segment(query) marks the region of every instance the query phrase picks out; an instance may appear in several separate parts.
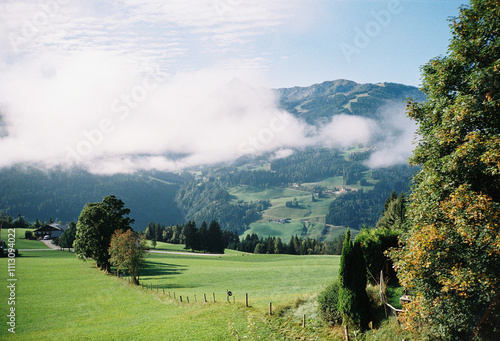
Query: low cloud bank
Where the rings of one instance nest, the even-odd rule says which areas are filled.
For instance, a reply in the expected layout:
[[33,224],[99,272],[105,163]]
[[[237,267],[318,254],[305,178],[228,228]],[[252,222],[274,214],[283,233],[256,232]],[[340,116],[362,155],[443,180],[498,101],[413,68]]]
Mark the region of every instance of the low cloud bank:
[[0,168],[20,164],[35,164],[42,167],[81,167],[96,173],[108,174],[150,170],[172,171],[193,166],[231,161],[243,156],[274,152],[277,158],[289,155],[292,149],[312,146],[343,147],[375,141],[379,147],[368,162],[371,168],[405,162],[412,149],[411,141],[415,127],[403,114],[404,108],[384,108],[383,121],[378,122],[362,117],[342,115],[334,116],[331,121],[319,127],[311,126],[280,108],[272,91],[265,88],[259,75],[240,69],[211,68],[169,75],[154,67],[138,69],[117,55],[101,52],[87,52],[72,56],[59,57],[48,54],[0,65],[2,80],[0,87]]

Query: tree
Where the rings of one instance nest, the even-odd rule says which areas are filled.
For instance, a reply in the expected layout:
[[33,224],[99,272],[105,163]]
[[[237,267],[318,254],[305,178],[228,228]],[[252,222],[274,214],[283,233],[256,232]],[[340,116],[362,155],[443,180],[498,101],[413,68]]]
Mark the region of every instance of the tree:
[[76,235],[76,223],[72,222],[71,222],[68,227],[59,238],[58,241],[60,247],[64,249],[65,248],[69,248],[73,247],[73,245]]
[[123,269],[127,269],[131,277],[132,284],[139,285],[139,279],[140,271],[144,263],[144,255],[146,254],[147,242],[145,236],[140,236],[132,230],[116,230],[112,236],[108,251],[110,255],[110,263],[116,266],[118,271]]
[[283,252],[283,244],[280,238],[281,237],[277,237],[274,244],[274,253],[277,254],[282,254]]
[[[461,7],[459,16],[451,21],[452,38],[446,56],[435,58],[422,67],[423,90],[428,100],[423,103],[409,102],[407,113],[418,123],[419,141],[410,162],[423,168],[415,178],[408,211],[408,229],[402,236],[403,248],[392,253],[402,285],[411,290],[414,297],[402,319],[408,328],[416,325],[417,320],[427,324],[434,339],[467,339],[474,335],[480,338],[489,327],[500,324],[498,311],[500,295],[500,145],[500,4],[497,0],[471,0],[471,6]],[[499,339],[498,330],[493,339]]]
[[219,224],[215,221],[212,221],[209,226],[207,233],[207,238],[208,252],[215,253],[223,254],[224,252],[224,247],[223,240],[222,231]]
[[75,252],[80,259],[93,259],[100,268],[108,273],[110,266],[108,249],[111,241],[111,237],[115,230],[127,230],[131,228],[130,226],[135,220],[123,216],[129,214],[130,210],[124,207],[124,203],[119,199],[114,196],[106,196],[101,203],[87,203],[84,207],[79,217],[76,227],[76,233],[74,245]]
[[208,248],[207,240],[208,236],[208,232],[207,223],[204,221],[203,221],[198,231],[199,238],[200,248],[203,252],[207,252]]
[[356,243],[352,244],[350,230],[348,229],[344,240],[339,271],[339,287],[338,310],[344,325],[349,325],[362,331],[368,329],[369,315],[369,300],[366,292],[367,276],[365,263],[360,245]]
[[198,250],[200,250],[200,245],[198,231],[196,227],[196,225],[194,221],[188,221],[185,225],[183,230],[185,238],[185,247],[187,250],[190,249],[193,251]]
[[34,239],[34,236],[32,231],[25,231],[25,239],[32,240],[30,239]]
[[405,204],[406,202],[404,194],[402,193],[398,196],[394,190],[386,201],[384,205],[384,210],[382,215],[379,219],[376,225],[378,227],[384,227],[389,229],[398,230],[402,229],[403,225],[406,220],[406,208]]
[[359,244],[362,250],[366,264],[367,269],[372,276],[368,276],[376,281],[378,281],[380,270],[384,270],[384,275],[397,285],[397,279],[394,271],[392,262],[386,255],[386,251],[398,247],[398,242],[399,232],[395,230],[384,227],[378,228],[362,229],[355,239],[355,243]]

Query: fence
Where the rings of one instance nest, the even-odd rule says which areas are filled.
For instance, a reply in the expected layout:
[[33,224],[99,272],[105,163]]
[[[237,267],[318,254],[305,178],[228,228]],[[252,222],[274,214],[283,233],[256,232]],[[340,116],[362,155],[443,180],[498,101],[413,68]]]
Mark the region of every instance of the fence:
[[[189,299],[189,296],[184,296],[179,295],[177,296],[175,291],[165,291],[165,288],[161,288],[161,294],[162,294],[175,301],[179,301],[179,303],[196,303],[198,302],[196,294],[193,294],[194,301]],[[153,286],[153,284],[145,285],[142,282],[140,285],[142,289],[149,290],[153,292],[156,291],[156,293],[160,294],[160,290],[159,285]],[[231,303],[230,297],[232,299],[232,303],[236,305],[236,296],[232,291],[226,290],[226,302]],[[246,308],[252,307],[249,304],[249,297],[248,293],[245,293],[244,302]],[[273,314],[273,307],[272,302],[268,302],[268,313],[271,317]],[[130,282],[130,279],[126,278],[117,270],[116,276],[122,279],[126,280]],[[307,315],[303,314],[302,319],[302,327],[305,328],[306,326],[306,316]],[[212,291],[212,302],[217,303],[216,297],[216,293]],[[203,292],[203,303],[208,303],[207,294]]]

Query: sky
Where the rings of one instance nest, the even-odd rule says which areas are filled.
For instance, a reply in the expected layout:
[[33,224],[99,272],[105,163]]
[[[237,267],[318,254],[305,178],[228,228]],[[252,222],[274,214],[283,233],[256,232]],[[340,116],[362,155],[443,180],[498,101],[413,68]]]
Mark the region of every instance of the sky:
[[[446,54],[450,35],[448,18],[456,16],[463,1],[359,0],[110,0],[106,1],[42,0],[1,0],[0,8],[0,167],[31,164],[41,167],[82,167],[92,172],[109,174],[151,169],[173,171],[200,165],[231,161],[245,155],[275,153],[275,157],[289,156],[293,149],[323,145],[343,147],[380,138],[382,125],[364,118],[337,116],[323,126],[311,126],[280,109],[271,88],[307,86],[329,80],[346,79],[361,83],[393,82],[416,86],[420,85],[420,67],[434,57]],[[378,159],[370,164],[375,167],[404,162],[411,152],[415,126],[405,118],[403,108],[387,108],[387,120],[403,133],[386,142]],[[391,143],[397,150],[384,150]]]

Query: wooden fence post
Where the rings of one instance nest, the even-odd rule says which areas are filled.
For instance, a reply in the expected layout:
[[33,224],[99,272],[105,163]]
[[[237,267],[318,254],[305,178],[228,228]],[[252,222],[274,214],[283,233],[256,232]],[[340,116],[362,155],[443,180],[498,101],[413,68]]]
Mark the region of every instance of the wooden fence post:
[[204,298],[204,302],[207,303],[206,293],[203,294]]
[[272,315],[272,302],[269,302],[269,315]]
[[248,304],[248,293],[245,293],[245,307],[249,308],[248,307],[249,305]]
[[196,295],[194,295],[194,299],[196,303],[197,302]]
[[213,300],[214,304],[216,301],[215,297],[215,293],[213,291]]
[[346,324],[344,331],[345,333],[345,337],[346,341],[350,341],[349,340],[348,328]]
[[189,303],[189,297],[187,296],[186,295],[187,303]]
[[306,326],[306,316],[307,315],[303,314],[302,321],[302,327],[305,328]]
[[179,296],[180,300],[180,302],[184,302],[182,300],[182,296]]
[[163,290],[163,294],[165,294],[165,290],[166,289],[162,288]]

